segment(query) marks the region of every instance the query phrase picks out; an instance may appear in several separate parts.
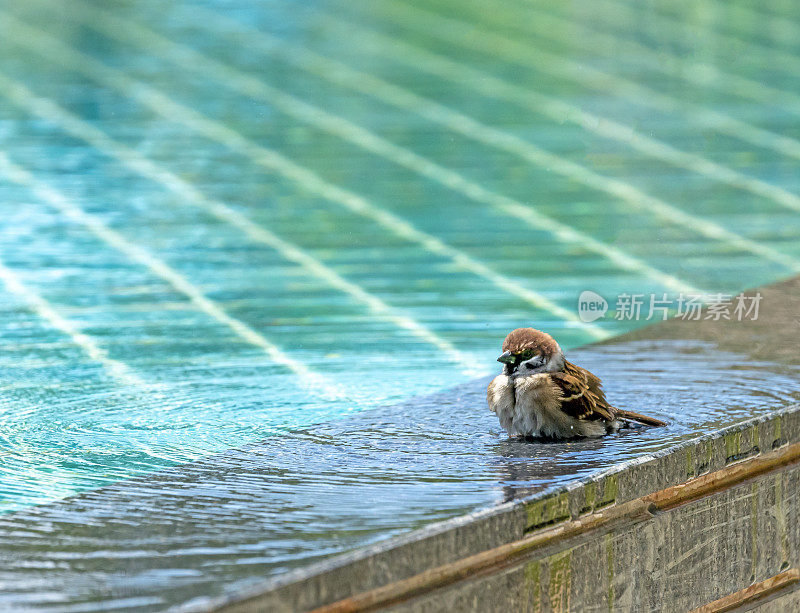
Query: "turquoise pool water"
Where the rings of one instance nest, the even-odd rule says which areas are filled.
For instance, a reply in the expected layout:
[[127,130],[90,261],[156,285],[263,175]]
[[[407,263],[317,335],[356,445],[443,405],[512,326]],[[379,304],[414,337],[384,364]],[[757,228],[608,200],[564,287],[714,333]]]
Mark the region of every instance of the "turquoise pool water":
[[[5,0],[0,9],[0,513],[14,513],[263,441],[391,406],[491,374],[502,337],[512,328],[529,324],[549,331],[568,349],[649,323],[614,318],[619,294],[731,293],[800,273],[800,14],[790,3],[573,1],[559,5],[523,0],[244,2],[68,2]],[[583,290],[597,291],[611,303],[607,316],[587,324],[579,318],[576,300]],[[459,507],[459,511],[487,502],[481,496]]]

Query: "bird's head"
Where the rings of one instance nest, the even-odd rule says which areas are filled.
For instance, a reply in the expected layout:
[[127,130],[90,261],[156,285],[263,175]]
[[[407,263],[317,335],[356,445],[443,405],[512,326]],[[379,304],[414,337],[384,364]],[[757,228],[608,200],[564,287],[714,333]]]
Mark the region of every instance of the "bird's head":
[[503,373],[507,375],[524,376],[541,373],[561,371],[564,367],[564,356],[558,343],[548,334],[532,328],[519,328],[508,334],[503,343],[502,349],[503,353],[496,359],[504,365]]

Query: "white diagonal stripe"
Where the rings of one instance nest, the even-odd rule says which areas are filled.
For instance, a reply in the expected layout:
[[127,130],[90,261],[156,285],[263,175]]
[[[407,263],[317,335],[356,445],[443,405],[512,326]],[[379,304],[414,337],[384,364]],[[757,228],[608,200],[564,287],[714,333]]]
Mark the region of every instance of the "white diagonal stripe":
[[[449,80],[461,87],[466,86],[486,96],[511,102],[538,114],[543,114],[558,122],[568,121],[588,131],[627,145],[644,154],[729,186],[757,195],[794,211],[800,211],[800,197],[784,188],[751,176],[694,153],[687,152],[611,119],[593,114],[567,102],[493,76],[486,72],[428,51],[401,39],[366,30],[364,26],[359,26],[359,38],[374,39],[378,44],[371,50],[390,60]],[[326,13],[322,19],[342,37],[352,34],[353,24]]]
[[591,5],[603,9],[585,18],[591,21],[591,28],[575,20],[552,14],[530,4],[524,8],[536,18],[524,21],[532,26],[541,26],[543,30],[568,27],[578,35],[574,39],[584,45],[603,46],[618,53],[648,58],[648,67],[665,73],[675,78],[685,80],[695,85],[758,101],[768,105],[778,106],[783,110],[800,115],[800,95],[732,72],[715,65],[700,61],[689,55],[682,55],[670,52],[666,45],[654,49],[639,42],[625,32],[603,32],[598,29],[603,25],[596,16],[600,15],[609,23],[624,23],[627,18],[642,19],[642,14],[638,11],[639,3],[625,4],[603,0],[592,0]]
[[[523,286],[463,252],[416,228],[406,220],[369,202],[357,194],[326,181],[308,169],[292,161],[275,151],[258,144],[224,125],[172,99],[158,91],[61,44],[34,28],[25,25],[3,12],[3,19],[14,24],[9,30],[21,44],[28,44],[54,61],[80,72],[135,99],[170,120],[183,125],[242,154],[255,163],[275,171],[296,182],[306,190],[361,215],[372,219],[398,236],[418,244],[428,251],[449,259],[461,269],[484,278],[503,290],[565,321],[574,323],[595,338],[607,338],[610,334],[596,325],[583,323],[575,313],[553,302],[541,294]],[[25,37],[17,37],[20,31],[25,31]],[[0,90],[0,95],[9,95],[6,91]],[[35,45],[29,41],[36,35]]]
[[30,172],[11,162],[5,154],[0,153],[0,169],[10,180],[28,187],[37,197],[69,219],[84,226],[100,239],[163,279],[179,292],[185,295],[194,306],[218,322],[228,327],[238,336],[247,342],[264,350],[272,360],[294,372],[308,385],[320,390],[331,398],[347,398],[346,394],[335,385],[287,355],[264,336],[243,322],[231,316],[214,301],[205,296],[195,285],[163,261],[131,242],[116,231],[107,226],[95,216],[86,212],[59,192],[34,177]]
[[438,39],[443,39],[454,44],[502,58],[507,61],[550,73],[558,78],[571,80],[582,86],[624,97],[663,112],[680,114],[696,124],[719,131],[754,145],[775,151],[786,156],[800,159],[800,141],[796,139],[754,126],[723,113],[664,94],[631,80],[570,59],[534,46],[527,39],[523,42],[507,35],[476,29],[475,25],[440,15],[434,12],[394,0],[372,0],[371,6],[378,5],[397,20]]
[[[122,384],[137,387],[152,387],[126,363],[110,357],[107,351],[99,345],[94,338],[80,331],[74,323],[61,315],[53,305],[39,294],[25,284],[15,272],[6,265],[0,256],[0,279],[9,292],[21,298],[31,310],[57,330],[69,337],[73,343],[79,347],[93,360],[103,366],[108,374]],[[15,170],[8,168],[6,156],[0,151],[0,171],[7,175]]]
[[[793,272],[800,272],[800,261],[783,253],[737,234],[711,221],[684,211],[625,182],[600,175],[580,165],[555,155],[513,135],[483,124],[459,112],[376,77],[298,47],[292,47],[291,60],[303,68],[366,95],[415,113],[466,137],[513,154],[535,165],[543,167],[568,177],[582,184],[607,193],[634,207],[655,215],[712,239],[726,243],[734,249],[749,252],[779,264]],[[240,32],[248,32],[244,25],[214,13],[216,26],[228,22]],[[258,42],[257,33],[246,38],[254,47]],[[271,46],[269,40],[262,45]]]
[[[431,179],[474,200],[491,206],[498,210],[527,222],[533,227],[547,231],[560,240],[575,244],[607,258],[619,267],[648,277],[677,292],[702,293],[696,287],[674,276],[667,274],[616,247],[607,244],[539,212],[533,207],[492,191],[468,179],[456,172],[395,144],[366,129],[268,85],[262,81],[219,62],[186,46],[169,40],[133,22],[116,18],[103,11],[93,10],[87,11],[86,20],[105,35],[139,46],[187,70],[197,71],[206,76],[211,76],[242,93],[266,101],[285,113],[344,139]],[[84,6],[79,1],[71,6]]]
[[350,295],[380,316],[440,349],[454,362],[469,364],[473,361],[447,341],[410,317],[401,314],[382,300],[346,279],[305,251],[251,220],[226,204],[206,197],[194,186],[110,137],[100,130],[51,102],[36,96],[25,87],[0,73],[0,83],[5,88],[3,93],[26,110],[57,124],[69,133],[87,142],[104,153],[116,159],[143,176],[162,185],[178,196],[181,202],[200,207],[217,218],[238,228],[253,240],[271,247],[288,260],[298,264],[308,271],[337,289]]
[[[659,6],[653,5],[656,10],[647,11],[647,18],[656,22],[665,32],[676,31],[682,36],[703,36],[704,40],[717,42],[722,45],[722,49],[730,49],[733,54],[730,60],[735,62],[735,54],[756,50],[766,58],[767,62],[759,62],[761,67],[784,71],[787,75],[794,76],[800,71],[800,55],[793,53],[772,45],[760,42],[752,37],[746,37],[706,27],[702,33],[696,29],[698,25],[707,25],[707,21],[692,21],[690,30],[682,17],[665,13]],[[752,13],[752,23],[758,25],[759,30],[773,35],[777,32],[774,26],[774,19],[759,13]],[[789,20],[784,20],[782,26],[785,36],[791,40],[794,47],[800,35],[800,26]],[[731,8],[735,6],[733,2],[725,2],[726,7]],[[737,11],[745,8],[737,6]],[[605,4],[608,8],[613,5]]]

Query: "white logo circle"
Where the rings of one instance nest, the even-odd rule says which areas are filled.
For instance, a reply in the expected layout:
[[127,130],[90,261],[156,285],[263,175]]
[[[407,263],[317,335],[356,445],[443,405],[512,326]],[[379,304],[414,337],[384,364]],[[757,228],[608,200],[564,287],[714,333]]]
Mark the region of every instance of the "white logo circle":
[[580,295],[578,299],[578,314],[581,321],[588,323],[592,322],[604,316],[608,309],[608,303],[604,298],[595,292],[588,290],[584,290]]

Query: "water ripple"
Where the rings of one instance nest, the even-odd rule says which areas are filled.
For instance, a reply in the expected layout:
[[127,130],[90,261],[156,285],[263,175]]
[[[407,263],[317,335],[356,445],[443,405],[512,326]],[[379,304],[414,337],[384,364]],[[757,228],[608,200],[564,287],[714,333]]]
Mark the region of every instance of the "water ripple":
[[[603,376],[610,400],[619,406],[649,413],[669,421],[667,429],[631,429],[597,441],[527,442],[509,439],[485,406],[483,383],[471,383],[444,393],[289,431],[264,428],[262,441],[167,469],[163,465],[183,463],[199,450],[260,434],[252,419],[229,420],[230,414],[208,417],[214,427],[167,419],[144,423],[100,419],[94,410],[92,419],[72,424],[29,424],[26,429],[0,429],[7,483],[11,493],[35,486],[56,495],[65,482],[74,488],[89,478],[92,490],[69,499],[0,516],[0,583],[11,587],[0,596],[0,606],[24,606],[35,593],[40,604],[45,572],[49,588],[76,607],[88,606],[156,609],[191,598],[197,592],[208,594],[286,570],[435,521],[519,497],[658,449],[800,399],[800,372],[795,368],[750,359],[703,342],[641,341],[591,348],[570,354],[573,359]],[[51,437],[56,427],[69,442],[84,441],[85,447],[49,447],[35,442]],[[130,463],[138,462],[145,476],[120,481]],[[33,471],[27,455],[35,452],[39,461]],[[106,449],[88,448],[104,440]],[[131,605],[134,596],[149,604]],[[84,463],[98,464],[83,472]]]

